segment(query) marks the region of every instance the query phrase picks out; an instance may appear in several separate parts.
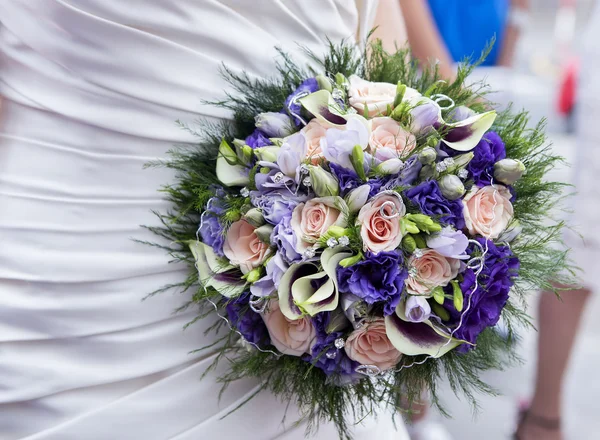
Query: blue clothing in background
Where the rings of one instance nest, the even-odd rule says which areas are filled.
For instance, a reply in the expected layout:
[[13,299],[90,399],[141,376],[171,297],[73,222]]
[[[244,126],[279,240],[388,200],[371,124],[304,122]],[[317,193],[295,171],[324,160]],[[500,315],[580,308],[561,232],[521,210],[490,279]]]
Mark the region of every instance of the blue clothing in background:
[[431,11],[441,35],[447,46],[452,57],[455,62],[463,61],[466,56],[475,60],[479,59],[481,53],[495,35],[496,40],[492,50],[482,65],[488,66],[497,64],[510,6],[510,0],[428,0]]

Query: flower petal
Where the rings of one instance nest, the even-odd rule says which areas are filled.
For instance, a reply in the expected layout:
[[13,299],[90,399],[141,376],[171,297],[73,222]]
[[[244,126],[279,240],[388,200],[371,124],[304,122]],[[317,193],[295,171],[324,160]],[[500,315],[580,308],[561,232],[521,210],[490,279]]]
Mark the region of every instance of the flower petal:
[[298,100],[302,106],[320,122],[325,126],[343,129],[347,121],[345,116],[338,111],[339,105],[335,101],[329,91],[325,90],[320,90]]
[[457,151],[467,152],[473,149],[480,141],[483,136],[491,127],[496,117],[496,111],[490,111],[485,113],[475,115],[464,120],[445,125],[451,129],[449,133],[444,137],[443,142],[451,148]]
[[395,313],[385,318],[386,330],[389,339],[397,350],[406,355],[413,356],[425,354],[437,358],[442,356],[464,342],[451,337],[439,329],[429,320],[419,323],[408,322],[405,317],[404,302],[401,302],[398,306]]
[[227,276],[226,272],[236,269],[218,257],[210,246],[198,241],[190,241],[188,244],[193,255],[196,261],[200,282],[205,288],[212,287],[224,296],[229,298],[234,297],[242,293],[246,284],[241,278],[237,280]]

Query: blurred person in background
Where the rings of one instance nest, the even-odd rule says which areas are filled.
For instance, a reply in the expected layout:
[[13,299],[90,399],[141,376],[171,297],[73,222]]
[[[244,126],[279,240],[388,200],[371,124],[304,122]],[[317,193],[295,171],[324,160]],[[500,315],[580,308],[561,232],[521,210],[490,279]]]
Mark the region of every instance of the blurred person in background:
[[[515,436],[515,440],[562,440],[562,405],[564,380],[582,316],[591,292],[597,289],[597,274],[600,267],[600,242],[596,239],[597,223],[600,213],[597,202],[600,198],[600,191],[597,185],[597,177],[600,171],[600,155],[597,148],[598,138],[595,123],[600,115],[600,85],[595,74],[600,66],[600,48],[597,43],[600,36],[600,2],[596,1],[583,41],[582,64],[577,97],[576,128],[577,143],[574,170],[576,195],[572,200],[573,213],[572,224],[581,237],[571,233],[566,242],[571,248],[571,256],[581,269],[581,287],[562,292],[560,301],[553,292],[543,292],[539,304],[538,328],[539,332],[536,377],[534,392],[530,405],[521,409],[519,424]],[[561,16],[574,19],[575,0],[561,0],[561,12],[571,12]],[[589,439],[598,434],[589,433]],[[557,22],[557,29],[561,29],[561,25]]]

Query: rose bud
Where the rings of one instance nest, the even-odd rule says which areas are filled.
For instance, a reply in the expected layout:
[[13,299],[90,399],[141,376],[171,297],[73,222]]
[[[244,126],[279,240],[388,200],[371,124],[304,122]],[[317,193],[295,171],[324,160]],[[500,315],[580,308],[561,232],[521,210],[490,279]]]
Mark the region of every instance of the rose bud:
[[465,194],[465,188],[463,183],[458,176],[452,174],[448,174],[441,177],[439,181],[439,186],[442,193],[445,198],[449,200],[455,200],[461,197]]
[[330,173],[318,166],[310,166],[309,169],[310,178],[312,187],[315,193],[318,197],[335,196],[339,195],[339,184],[336,178]]
[[281,138],[293,133],[293,125],[291,119],[286,114],[274,112],[259,113],[255,118],[255,125],[269,137],[277,137]]
[[494,178],[500,182],[505,184],[510,185],[514,183],[524,175],[526,168],[522,162],[518,160],[512,159],[502,159],[494,164]]

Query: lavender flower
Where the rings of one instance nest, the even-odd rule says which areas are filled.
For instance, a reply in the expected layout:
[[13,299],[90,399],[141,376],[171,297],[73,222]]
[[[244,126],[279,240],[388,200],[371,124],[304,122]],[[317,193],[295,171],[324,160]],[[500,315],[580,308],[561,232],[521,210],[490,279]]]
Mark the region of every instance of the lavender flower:
[[[304,360],[310,362],[325,373],[328,376],[335,374],[339,374],[345,376],[354,376],[355,370],[360,364],[348,358],[348,357],[343,349],[337,349],[334,344],[335,340],[343,336],[343,332],[337,332],[327,333],[326,329],[331,319],[331,312],[318,313],[312,320],[316,331],[316,339],[311,349],[311,354],[304,357]],[[335,357],[327,357],[328,354]]]
[[266,112],[258,114],[255,118],[256,127],[266,134],[267,136],[275,138],[281,138],[290,134],[294,131],[290,118],[286,114],[273,112]]
[[212,247],[215,254],[222,257],[224,256],[223,247],[225,236],[224,229],[220,222],[218,217],[209,211],[205,211],[202,213],[199,231],[202,242]]
[[[519,261],[512,253],[509,247],[496,245],[492,241],[481,238],[477,238],[478,242],[485,248],[487,243],[487,251],[483,269],[478,277],[479,285],[475,290],[475,274],[472,269],[468,269],[463,273],[464,280],[459,284],[463,292],[465,308],[462,325],[454,334],[454,337],[465,340],[471,343],[475,343],[479,334],[486,328],[496,325],[509,296],[509,292],[514,283],[514,278],[518,275]],[[450,313],[451,317],[449,324],[455,326],[459,323],[461,314],[455,309],[451,300],[447,300],[444,306]],[[459,351],[466,352],[472,349],[472,345],[464,344],[458,347]],[[448,286],[447,293],[451,294],[452,288]],[[473,247],[468,253],[474,252]]]
[[404,282],[408,275],[403,265],[403,258],[397,251],[374,253],[368,251],[365,259],[349,267],[338,266],[337,273],[340,292],[349,292],[363,299],[369,304],[382,303],[384,307],[384,315],[391,315],[398,304],[404,287]]
[[283,217],[282,221],[276,225],[271,235],[271,242],[276,245],[284,261],[291,264],[292,263],[300,261],[302,257],[296,250],[296,240],[298,239],[295,235],[291,227],[291,214]]
[[[330,163],[330,169],[339,182],[340,190],[340,194],[345,197],[350,191],[363,185],[364,183],[353,170],[345,168],[334,163]],[[389,175],[377,178],[369,179],[366,184],[370,186],[369,199],[381,191],[382,187],[390,179]]]
[[283,259],[280,253],[276,252],[274,256],[270,259],[265,266],[266,270],[266,275],[257,281],[250,287],[250,291],[254,296],[261,297],[265,297],[270,295],[276,291],[279,285],[280,280],[289,267],[287,263]]
[[285,139],[285,141],[279,150],[277,161],[278,165],[282,173],[291,178],[297,178],[300,165],[307,155],[307,143],[303,133],[299,132]]
[[260,314],[257,313],[250,309],[249,305],[250,295],[247,291],[227,304],[226,310],[230,324],[240,332],[246,341],[257,345],[266,344],[269,340],[268,331]]
[[[333,128],[327,130],[324,139],[321,139],[321,148],[326,159],[347,169],[353,170],[354,168],[351,162],[351,157],[354,146],[359,145],[363,150],[367,147],[369,139],[369,130],[358,117],[349,119],[344,130]],[[365,153],[363,165],[367,173],[373,159],[370,155]]]
[[259,129],[255,129],[253,133],[245,139],[245,143],[253,149],[262,147],[272,145],[272,143],[269,139],[266,134]]
[[275,190],[273,191],[250,191],[250,197],[252,205],[260,209],[266,221],[274,225],[280,223],[285,216],[290,215],[296,206],[307,199],[307,195],[295,195],[286,190]]
[[492,177],[494,174],[494,164],[500,160],[506,158],[506,152],[504,143],[498,134],[494,132],[488,132],[476,146],[473,151],[474,157],[469,163],[466,168],[470,175],[476,185],[481,186],[490,185]]
[[301,126],[303,124],[299,117],[301,109],[301,106],[297,99],[308,94],[315,92],[319,90],[319,86],[316,78],[309,78],[300,84],[296,90],[286,98],[285,103],[285,108],[288,113],[292,116],[293,123],[297,126]]
[[461,231],[457,231],[447,227],[438,233],[428,236],[426,241],[428,247],[435,250],[440,254],[446,257],[460,259],[468,259],[470,255],[464,254],[469,244],[468,239]]
[[418,206],[423,214],[429,215],[435,217],[439,217],[440,222],[454,226],[457,229],[464,229],[465,223],[463,216],[463,206],[460,200],[451,201],[444,198],[436,181],[430,180],[422,183],[415,187],[405,191],[404,194],[411,202]]

